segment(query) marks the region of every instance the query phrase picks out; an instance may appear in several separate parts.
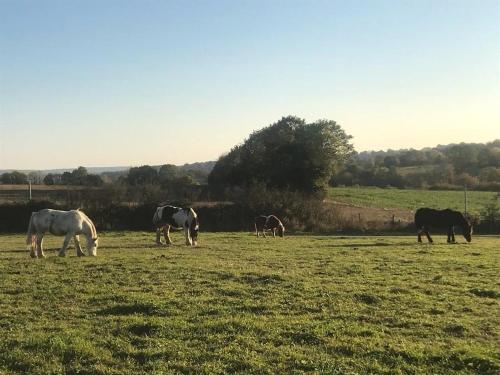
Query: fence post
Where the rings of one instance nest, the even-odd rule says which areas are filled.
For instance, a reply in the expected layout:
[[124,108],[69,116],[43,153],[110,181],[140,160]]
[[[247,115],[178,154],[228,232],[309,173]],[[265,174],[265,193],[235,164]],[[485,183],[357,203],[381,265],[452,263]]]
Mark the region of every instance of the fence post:
[[468,204],[467,199],[467,186],[468,185],[464,184],[464,211],[465,215],[463,216],[467,216],[467,202]]

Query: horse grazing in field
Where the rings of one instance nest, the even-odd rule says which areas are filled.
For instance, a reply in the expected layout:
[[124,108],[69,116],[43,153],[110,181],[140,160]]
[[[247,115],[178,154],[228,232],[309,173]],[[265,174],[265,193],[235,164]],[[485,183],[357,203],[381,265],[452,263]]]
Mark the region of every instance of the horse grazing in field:
[[73,238],[78,256],[84,256],[85,254],[80,247],[79,236],[81,234],[85,235],[87,242],[87,250],[92,257],[97,255],[98,238],[95,227],[91,220],[80,210],[63,211],[50,209],[43,209],[37,212],[33,212],[30,219],[27,234],[26,244],[30,250],[31,257],[45,257],[42,246],[44,234],[48,232],[54,235],[60,236],[65,235],[63,245],[59,251],[59,256],[65,256],[65,252],[71,239]]
[[168,205],[164,205],[157,208],[153,218],[153,224],[156,228],[156,241],[157,245],[161,245],[161,234],[162,230],[167,245],[172,244],[169,234],[170,227],[178,229],[183,228],[185,233],[186,246],[196,246],[199,228],[199,223],[197,215],[192,208],[181,208]]
[[429,242],[434,242],[429,234],[429,227],[440,228],[447,228],[447,243],[455,242],[454,230],[454,226],[460,226],[462,230],[462,233],[467,242],[471,242],[472,229],[472,225],[460,212],[449,209],[439,210],[428,208],[419,208],[415,214],[415,223],[418,233],[418,242],[422,242],[421,237],[422,233],[426,235]]
[[273,234],[273,237],[275,237],[277,231],[281,237],[284,237],[285,228],[281,221],[274,215],[264,216],[266,215],[261,215],[255,218],[255,229],[257,237],[259,237],[259,232],[262,232],[264,238],[266,237],[265,232],[267,230],[271,230]]

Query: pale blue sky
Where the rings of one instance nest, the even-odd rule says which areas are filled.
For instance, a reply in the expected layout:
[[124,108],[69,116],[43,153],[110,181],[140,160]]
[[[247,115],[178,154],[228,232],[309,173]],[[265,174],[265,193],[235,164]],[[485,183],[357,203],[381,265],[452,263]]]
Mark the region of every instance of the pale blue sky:
[[500,1],[273,1],[109,1],[43,1],[0,0],[0,168],[39,169],[64,167],[157,164],[214,160],[256,130],[276,121],[284,115],[296,115],[310,121],[322,118],[335,120],[352,136],[356,150],[420,147],[457,142],[486,142],[500,137]]

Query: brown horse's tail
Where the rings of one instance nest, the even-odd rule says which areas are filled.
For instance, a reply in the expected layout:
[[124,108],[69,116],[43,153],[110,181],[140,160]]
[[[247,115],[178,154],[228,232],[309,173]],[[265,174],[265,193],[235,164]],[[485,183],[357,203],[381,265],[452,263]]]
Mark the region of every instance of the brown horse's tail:
[[33,220],[35,213],[34,211],[31,215],[28,227],[26,242],[27,248],[28,250],[32,250],[35,248],[36,244],[36,235]]

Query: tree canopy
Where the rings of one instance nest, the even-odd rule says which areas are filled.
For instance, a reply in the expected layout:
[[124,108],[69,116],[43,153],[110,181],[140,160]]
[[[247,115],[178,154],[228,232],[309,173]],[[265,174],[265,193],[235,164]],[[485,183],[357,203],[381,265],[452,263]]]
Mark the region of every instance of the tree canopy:
[[321,190],[325,187],[339,165],[349,157],[353,151],[353,147],[349,142],[351,138],[335,121],[327,120],[320,120],[309,124],[303,119],[293,116],[284,117],[277,122],[253,133],[249,137],[243,144],[235,146],[228,154],[219,158],[208,178],[209,185],[216,189],[226,185],[242,187],[247,187],[255,183],[262,183],[271,188],[285,188],[298,191],[313,192]]

